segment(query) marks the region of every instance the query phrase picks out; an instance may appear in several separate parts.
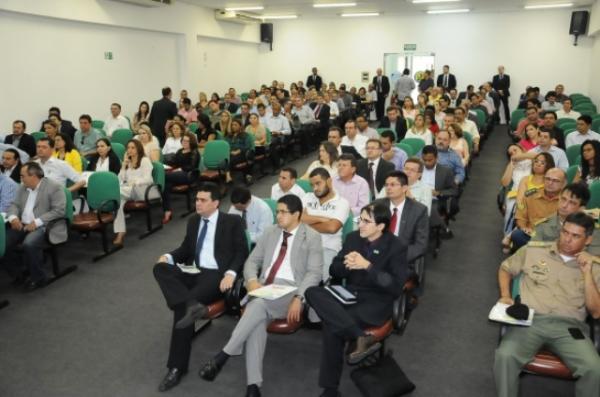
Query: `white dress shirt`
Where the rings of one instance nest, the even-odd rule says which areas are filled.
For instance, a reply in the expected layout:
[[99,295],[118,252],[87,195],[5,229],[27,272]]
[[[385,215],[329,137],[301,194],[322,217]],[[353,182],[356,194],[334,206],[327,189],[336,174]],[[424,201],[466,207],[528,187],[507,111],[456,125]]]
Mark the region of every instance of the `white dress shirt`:
[[591,140],[600,141],[600,134],[597,133],[589,129],[585,134],[581,134],[579,131],[575,131],[567,135],[565,141],[565,146],[568,148],[573,145],[578,144],[580,145],[587,140]]
[[428,186],[433,190],[435,189],[435,177],[436,169],[437,165],[431,169],[424,167],[423,172],[421,179],[422,183]]
[[[27,190],[29,193],[24,207],[21,216],[21,223],[25,225],[35,222],[36,226],[40,228],[43,224],[43,222],[40,218],[36,218],[33,211],[39,190],[39,187],[42,181],[40,181],[34,190],[29,188]],[[11,223],[14,219],[18,219],[18,217],[14,215],[10,215],[7,220]]]
[[99,157],[97,161],[95,171],[110,171],[110,167],[109,164],[110,160],[109,156],[108,156],[103,159],[102,157]]
[[406,200],[405,198],[399,205],[395,206],[390,199],[390,212],[392,217],[394,213],[394,209],[396,209],[397,213],[397,219],[395,229],[393,232],[394,235],[397,236],[399,235],[401,220],[402,215]]
[[346,134],[343,138],[342,137],[341,146],[353,146],[360,155],[364,158],[366,158],[366,145],[368,138],[364,136],[359,133],[357,133],[353,140],[350,140]]
[[272,187],[271,192],[271,199],[276,201],[280,198],[286,195],[291,194],[295,195],[302,200],[304,198],[305,194],[304,190],[295,183],[290,190],[286,192],[283,191],[280,186],[279,183],[275,183]]
[[[268,204],[266,203],[259,197],[252,195],[250,203],[246,210],[246,217],[245,219],[248,233],[249,233],[251,241],[255,243],[262,235],[265,229],[273,224],[273,214]],[[242,216],[242,211],[238,210],[232,205],[229,210],[229,214],[233,214]]]
[[105,121],[103,129],[106,133],[108,137],[111,137],[114,131],[118,129],[130,129],[129,122],[123,115],[118,115],[116,118],[111,116]]
[[[295,229],[290,232],[291,234],[287,239],[287,249],[283,261],[275,275],[275,279],[282,279],[287,280],[293,282],[295,281],[291,264],[291,252],[293,247],[293,243],[299,226],[298,225]],[[277,258],[283,241],[283,231],[282,229],[278,240],[272,257],[270,266],[266,269],[264,274],[265,278],[268,277],[269,273]]]
[[288,119],[280,113],[278,116],[272,115],[266,119],[266,126],[270,131],[275,132],[279,132],[284,135],[291,135],[291,128]]
[[64,161],[57,158],[51,157],[46,162],[42,162],[39,158],[34,161],[40,165],[44,172],[44,176],[54,180],[64,186],[66,186],[67,179],[71,180],[72,182],[76,183],[83,179],[82,175],[76,172],[69,164]]

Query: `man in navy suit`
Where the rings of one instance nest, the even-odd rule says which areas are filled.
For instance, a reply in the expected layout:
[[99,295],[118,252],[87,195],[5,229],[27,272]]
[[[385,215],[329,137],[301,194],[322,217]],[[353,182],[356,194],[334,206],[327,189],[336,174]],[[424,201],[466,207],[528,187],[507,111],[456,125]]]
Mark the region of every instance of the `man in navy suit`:
[[165,128],[166,122],[174,117],[178,113],[177,106],[171,99],[172,93],[171,89],[168,87],[162,88],[162,98],[154,102],[152,106],[149,118],[149,121],[152,132],[158,139],[161,147],[164,145],[165,139]]

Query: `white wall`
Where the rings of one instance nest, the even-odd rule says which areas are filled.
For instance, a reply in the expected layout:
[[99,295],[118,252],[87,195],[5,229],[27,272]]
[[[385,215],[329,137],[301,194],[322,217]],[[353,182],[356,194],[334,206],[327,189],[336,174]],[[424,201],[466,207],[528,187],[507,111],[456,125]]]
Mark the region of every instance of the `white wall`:
[[[325,19],[284,21],[277,22],[274,27],[274,50],[260,57],[260,80],[265,81],[275,78],[291,81],[309,75],[311,66],[318,66],[325,80],[360,85],[360,71],[369,70],[372,76],[376,68],[383,65],[383,53],[403,52],[403,43],[416,43],[418,51],[435,52],[438,72],[443,64],[449,64],[456,75],[461,90],[469,83],[478,84],[491,78],[499,64],[505,64],[507,73],[511,75],[512,90],[515,94],[521,92],[527,84],[539,85],[543,90],[553,88],[559,82],[564,83],[568,91],[588,92],[590,83],[591,54],[592,40],[581,36],[577,47],[572,46],[572,37],[568,35],[571,10],[563,11],[540,11],[485,14],[480,13],[439,16],[414,15],[403,17],[353,18],[330,20]],[[287,61],[286,67],[280,67],[283,60]]]
[[596,0],[592,8],[591,12],[590,25],[587,33],[594,39],[591,56],[590,85],[590,93],[593,100],[597,105],[600,105],[600,81],[597,74],[600,69],[600,0]]

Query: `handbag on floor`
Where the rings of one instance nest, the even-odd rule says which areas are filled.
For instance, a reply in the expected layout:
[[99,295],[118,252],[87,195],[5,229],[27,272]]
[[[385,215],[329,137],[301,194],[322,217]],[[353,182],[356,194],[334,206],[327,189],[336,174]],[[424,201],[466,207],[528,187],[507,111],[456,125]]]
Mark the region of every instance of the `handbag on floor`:
[[361,393],[365,397],[397,397],[412,392],[416,387],[406,376],[394,359],[391,352],[389,350],[378,363],[371,366],[362,367],[356,369],[351,372],[350,377]]

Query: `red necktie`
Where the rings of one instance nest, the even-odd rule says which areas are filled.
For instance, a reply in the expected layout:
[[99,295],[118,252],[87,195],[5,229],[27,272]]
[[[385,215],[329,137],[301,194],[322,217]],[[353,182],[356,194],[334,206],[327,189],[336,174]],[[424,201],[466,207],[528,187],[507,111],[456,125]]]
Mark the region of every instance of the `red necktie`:
[[314,116],[315,114],[315,118],[318,118],[321,110],[321,106],[322,105],[318,104],[315,110]]
[[265,282],[265,286],[266,285],[272,284],[274,280],[276,275],[282,264],[286,254],[287,250],[287,238],[292,234],[283,230],[283,238],[280,249],[279,253],[273,265],[270,270]]
[[390,221],[389,229],[392,234],[395,234],[398,218],[397,215],[397,208],[394,208],[393,210],[393,214]]

